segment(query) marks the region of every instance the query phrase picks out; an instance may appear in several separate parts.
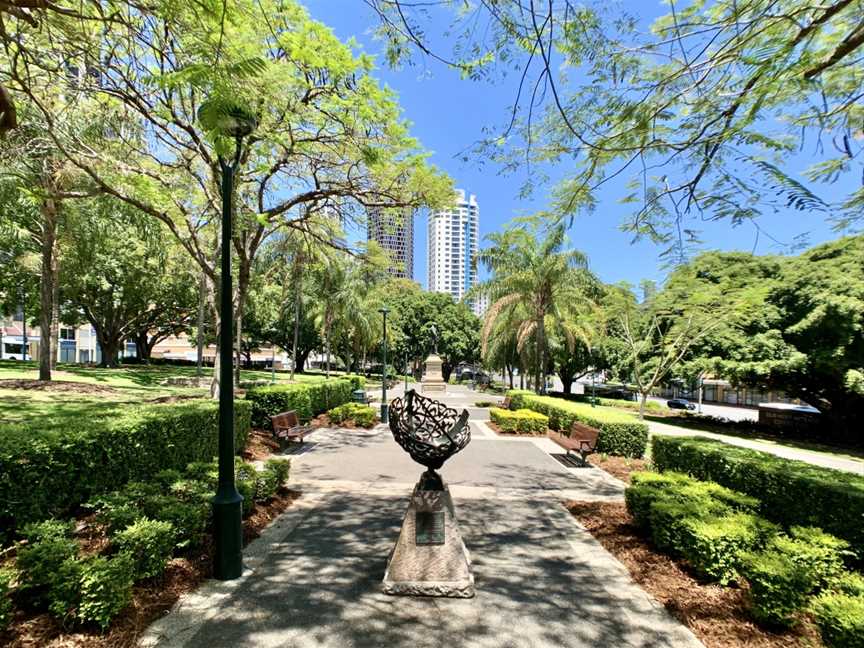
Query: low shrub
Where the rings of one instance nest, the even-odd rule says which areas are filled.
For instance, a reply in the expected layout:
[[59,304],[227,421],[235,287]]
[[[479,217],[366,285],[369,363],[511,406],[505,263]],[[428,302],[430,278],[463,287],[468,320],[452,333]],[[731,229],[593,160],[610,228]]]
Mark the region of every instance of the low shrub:
[[252,405],[251,421],[253,426],[259,428],[271,428],[270,417],[279,413],[293,410],[301,420],[305,421],[334,407],[352,401],[353,390],[362,388],[366,382],[361,376],[345,376],[345,377],[309,383],[280,384],[254,388],[247,391],[246,398]]
[[779,552],[789,557],[804,571],[808,572],[815,591],[820,591],[844,572],[844,557],[848,555],[849,543],[817,528],[796,526],[791,528],[788,535],[779,535],[768,545],[767,550]]
[[496,406],[496,402],[490,401],[478,401],[474,403],[474,406],[478,408],[487,408],[494,407]]
[[549,416],[549,428],[567,433],[573,422],[577,421],[600,430],[596,451],[608,454],[629,457],[642,457],[646,451],[648,436],[648,426],[630,414],[610,408],[597,407],[546,396],[539,396],[524,390],[512,390],[506,393],[511,399],[511,410],[527,408]]
[[135,561],[129,554],[120,553],[110,557],[96,556],[84,561],[81,571],[80,586],[80,601],[77,611],[78,618],[84,622],[95,622],[104,630],[115,616],[131,601],[135,570]]
[[853,596],[864,596],[864,575],[856,572],[844,572],[829,583],[829,589],[833,590]]
[[741,553],[757,548],[768,537],[777,533],[779,527],[756,515],[739,511],[735,511],[715,518],[686,518],[682,521],[680,537],[680,552],[696,573],[705,579],[726,585],[737,579]]
[[375,408],[364,404],[352,402],[348,402],[331,409],[326,412],[331,422],[338,425],[350,420],[360,427],[370,428],[375,425],[377,418],[377,414]]
[[27,524],[20,533],[24,540],[17,548],[17,567],[19,571],[19,589],[37,604],[50,603],[57,595],[57,590],[63,586],[63,571],[61,567],[68,561],[77,558],[79,548],[77,542],[71,537],[72,523],[55,520],[48,520],[38,523]]
[[0,632],[6,629],[11,622],[13,614],[13,608],[11,596],[14,590],[14,586],[16,578],[16,571],[8,568],[0,568]]
[[291,462],[289,459],[282,459],[270,458],[265,464],[265,470],[273,473],[276,477],[278,486],[282,486],[288,479],[290,474]]
[[813,584],[810,574],[804,570],[789,556],[771,551],[765,551],[757,553],[747,552],[741,555],[741,571],[749,585],[748,598],[752,615],[758,621],[770,626],[787,627],[793,624],[796,613],[804,607]]
[[489,412],[491,420],[500,428],[502,432],[533,434],[544,433],[548,427],[549,423],[549,419],[546,415],[535,412],[529,409],[509,410],[492,407]]
[[678,481],[688,481],[689,477],[671,472],[662,473],[650,472],[633,472],[631,476],[631,483],[625,491],[625,501],[628,511],[639,528],[646,531],[650,528],[650,512],[651,504],[658,499],[669,486]]
[[767,453],[731,445],[711,439],[696,437],[672,437],[657,435],[652,438],[652,459],[657,469],[687,473],[700,479],[715,481],[732,489],[757,497],[761,501],[760,514],[788,528],[794,526],[817,527],[850,543],[859,560],[864,558],[864,476],[811,465],[803,462],[785,459]]
[[864,648],[864,594],[855,595],[839,592],[825,592],[814,599],[810,607],[824,643],[830,648]]
[[172,555],[176,540],[176,533],[173,526],[170,522],[141,518],[114,536],[112,543],[120,552],[129,554],[134,562],[136,578],[148,578],[161,575],[168,561]]
[[736,578],[740,552],[754,548],[770,535],[777,533],[777,527],[753,514],[759,501],[713,483],[699,481],[682,474],[671,472],[662,473],[638,472],[631,475],[631,485],[625,490],[625,502],[636,525],[646,531],[650,530],[654,544],[664,552],[685,558],[701,577],[726,584]]
[[[11,531],[25,523],[62,515],[95,496],[118,488],[127,482],[149,480],[165,469],[181,469],[191,461],[210,460],[218,453],[218,403],[204,399],[190,402],[154,405],[124,411],[111,418],[90,421],[85,419],[58,429],[35,428],[28,425],[0,426],[0,527]],[[237,401],[235,405],[235,439],[238,451],[242,450],[248,437],[251,408],[249,402]]]

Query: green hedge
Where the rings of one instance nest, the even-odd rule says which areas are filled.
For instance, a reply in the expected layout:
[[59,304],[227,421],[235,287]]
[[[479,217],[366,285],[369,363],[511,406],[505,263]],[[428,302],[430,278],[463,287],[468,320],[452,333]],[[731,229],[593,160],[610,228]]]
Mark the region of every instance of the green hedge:
[[657,469],[687,473],[699,479],[715,481],[732,489],[752,495],[761,501],[760,514],[787,527],[797,525],[818,527],[827,532],[849,541],[860,560],[864,559],[864,476],[820,467],[803,462],[785,459],[767,453],[731,445],[711,439],[696,437],[672,437],[657,435],[652,438],[652,459]]
[[252,405],[252,425],[257,428],[267,428],[271,426],[270,417],[279,413],[294,410],[300,419],[306,421],[337,406],[351,401],[355,390],[365,387],[365,380],[362,376],[348,375],[343,377],[317,382],[267,386],[248,390],[245,397]]
[[[212,460],[218,449],[218,403],[209,399],[175,404],[153,405],[127,410],[111,418],[89,421],[84,420],[60,429],[40,429],[36,424],[0,426],[0,528],[7,532],[24,523],[64,514],[95,495],[116,489],[129,481],[145,481],[164,469],[182,468],[191,462]],[[235,441],[238,454],[245,446],[250,428],[251,405],[243,401],[235,401]]]
[[331,422],[337,425],[349,420],[353,421],[355,425],[366,428],[370,428],[374,426],[377,420],[378,415],[376,409],[368,405],[359,403],[349,402],[330,409],[327,413]]
[[521,409],[526,408],[549,416],[549,428],[567,433],[574,421],[599,429],[600,433],[597,444],[597,452],[628,457],[642,457],[646,451],[648,436],[648,425],[636,419],[633,415],[610,408],[596,407],[581,403],[572,402],[557,398],[537,395],[530,391],[512,390],[507,393],[511,400],[511,409]]
[[525,433],[529,434],[544,433],[548,426],[549,420],[546,415],[527,409],[521,409],[513,411],[492,407],[489,412],[491,420],[500,428],[502,432],[515,433]]

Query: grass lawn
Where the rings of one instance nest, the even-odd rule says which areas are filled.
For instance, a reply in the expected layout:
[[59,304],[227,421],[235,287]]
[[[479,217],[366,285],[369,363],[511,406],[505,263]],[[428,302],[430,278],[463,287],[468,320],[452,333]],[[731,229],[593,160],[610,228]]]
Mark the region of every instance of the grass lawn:
[[[209,390],[205,387],[189,387],[163,384],[168,378],[185,377],[192,378],[197,374],[194,366],[157,366],[129,365],[112,369],[66,364],[59,365],[52,377],[58,384],[57,388],[21,388],[5,384],[1,381],[38,379],[38,366],[36,362],[0,361],[0,423],[36,421],[63,421],[81,417],[96,418],[108,415],[119,407],[134,405],[166,397],[205,397]],[[241,370],[241,380],[271,380],[271,370]],[[323,380],[323,373],[295,374],[295,382],[313,382]],[[277,371],[275,375],[277,383],[290,383],[288,371]],[[212,375],[212,368],[205,368],[204,377]]]
[[773,435],[763,427],[754,424],[753,428],[749,429],[743,426],[721,425],[709,419],[701,420],[696,416],[677,415],[662,416],[652,413],[646,413],[644,420],[695,430],[737,437],[774,445],[801,449],[811,451],[864,463],[864,449],[846,447],[817,441],[785,437],[779,434]]

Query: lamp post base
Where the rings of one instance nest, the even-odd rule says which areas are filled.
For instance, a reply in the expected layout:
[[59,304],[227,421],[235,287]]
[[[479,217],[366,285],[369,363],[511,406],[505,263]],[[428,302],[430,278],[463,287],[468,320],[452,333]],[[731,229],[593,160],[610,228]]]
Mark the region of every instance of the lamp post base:
[[384,402],[382,402],[381,407],[380,418],[382,423],[388,423],[389,421],[388,406],[386,402],[386,396]]
[[242,496],[235,490],[233,494],[222,495],[217,494],[213,501],[215,558],[214,563],[214,577],[219,580],[232,580],[238,578],[242,575]]

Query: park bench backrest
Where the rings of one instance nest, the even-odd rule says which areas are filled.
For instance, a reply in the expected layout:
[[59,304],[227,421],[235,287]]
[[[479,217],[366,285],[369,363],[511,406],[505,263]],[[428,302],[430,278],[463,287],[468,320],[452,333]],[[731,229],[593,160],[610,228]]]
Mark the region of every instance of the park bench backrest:
[[510,409],[511,401],[510,397],[508,396],[507,395],[501,405],[502,410],[503,409]]
[[271,417],[271,421],[274,429],[279,429],[298,427],[300,424],[299,420],[295,411],[287,411]]
[[579,441],[584,441],[588,443],[593,447],[595,446],[599,435],[599,430],[595,428],[586,425],[579,422],[573,422],[569,435],[571,439]]

